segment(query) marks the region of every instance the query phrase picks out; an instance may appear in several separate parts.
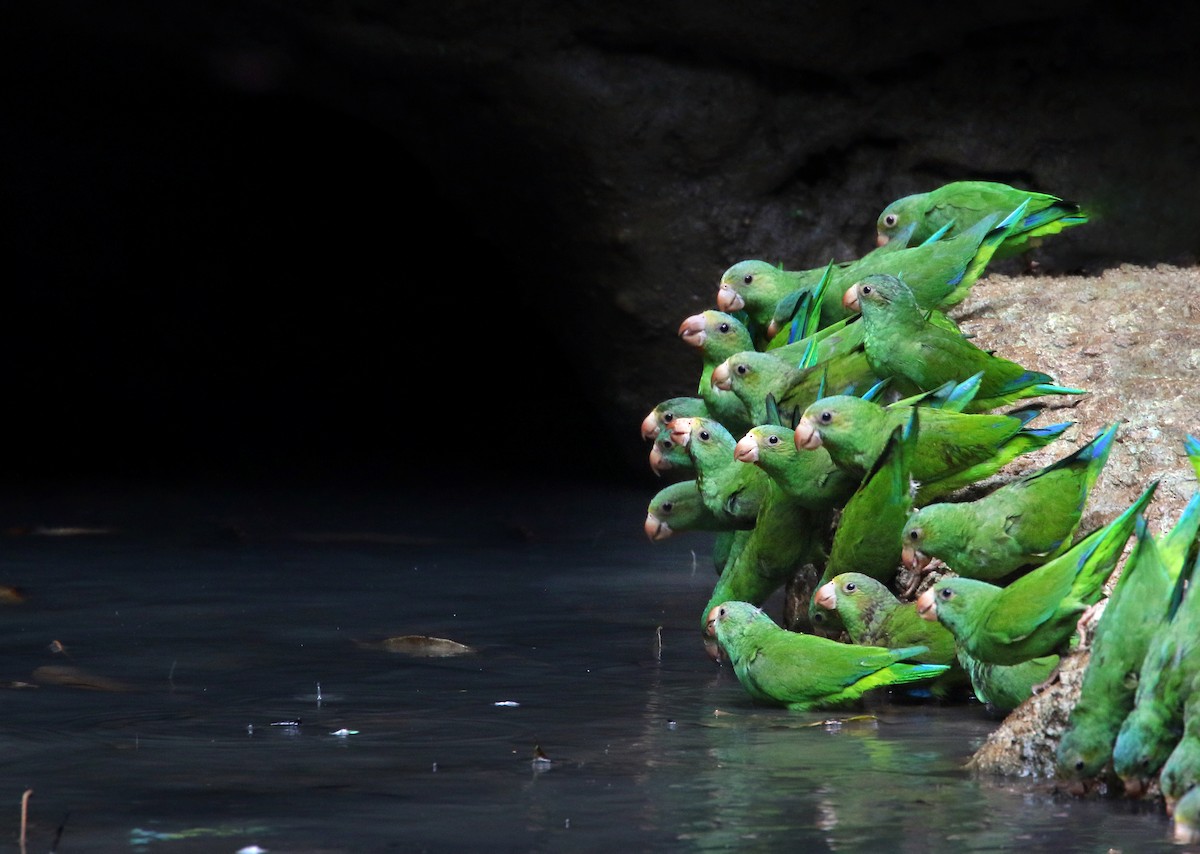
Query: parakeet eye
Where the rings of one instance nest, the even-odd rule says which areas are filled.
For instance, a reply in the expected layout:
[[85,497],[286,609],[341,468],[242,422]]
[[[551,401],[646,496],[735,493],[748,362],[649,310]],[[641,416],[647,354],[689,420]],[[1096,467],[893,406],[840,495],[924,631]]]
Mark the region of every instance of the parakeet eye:
[[921,536],[921,529],[917,528],[909,531],[909,539],[915,542],[919,540]]
[[948,600],[954,597],[954,593],[953,589],[948,588],[943,588],[939,593],[940,597],[944,600]]
[[665,501],[661,506],[661,511],[668,513],[672,511],[673,507],[673,502],[669,501]]
[[1075,768],[1078,772],[1084,770],[1085,762],[1081,759],[1076,761]]
[[897,224],[898,220],[898,215],[894,214],[887,214],[884,218],[884,222],[885,226],[889,227],[893,227]]
[[767,438],[767,443],[770,445],[777,445],[781,441],[779,436],[772,435]]
[[739,364],[735,367],[736,372],[740,375],[745,375],[749,372],[749,368],[745,363]]
[[819,416],[819,420],[823,423],[827,424],[831,422],[834,414],[830,411],[822,411]]
[[852,592],[856,590],[857,586],[855,582],[847,582],[844,587],[845,592]]
[[719,325],[718,330],[722,333],[728,333],[730,330],[730,323],[724,322]]
[[864,296],[873,293],[873,288],[869,285],[859,285],[859,293]]
[[752,274],[746,274],[743,279],[744,284],[748,285],[752,283],[754,278]]
[[726,615],[726,609],[725,607],[721,607],[718,611],[718,618],[723,617]]
[[663,423],[666,424],[672,421],[675,417],[674,413],[670,411],[663,412],[662,419]]
[[699,434],[699,438],[703,441],[707,441],[710,439],[710,435],[709,431],[705,430],[701,430]]

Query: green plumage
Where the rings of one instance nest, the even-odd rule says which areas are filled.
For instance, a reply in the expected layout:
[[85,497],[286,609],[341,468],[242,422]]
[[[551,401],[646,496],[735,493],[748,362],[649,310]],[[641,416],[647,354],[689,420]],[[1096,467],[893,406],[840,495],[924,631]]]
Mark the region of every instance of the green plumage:
[[1200,689],[1200,673],[1195,673],[1188,689],[1183,711],[1183,729],[1179,740],[1164,762],[1159,774],[1159,787],[1165,801],[1168,813],[1172,813],[1179,800],[1200,783]]
[[965,412],[985,412],[1026,398],[1050,394],[1082,394],[1084,390],[1058,386],[1049,374],[1028,369],[1013,361],[979,347],[961,333],[930,321],[906,280],[892,275],[870,275],[859,280],[846,294],[847,301],[860,307],[864,326],[864,349],[870,369],[880,378],[896,377],[918,390],[932,390],[949,381],[960,381],[981,372],[980,385],[975,398]]
[[815,592],[813,602],[816,607],[837,617],[837,622],[854,644],[889,648],[926,647],[925,651],[913,657],[915,662],[946,665],[951,669],[928,684],[929,690],[936,696],[945,698],[967,682],[967,675],[956,661],[954,636],[938,623],[924,620],[918,615],[914,603],[900,601],[884,583],[866,574],[851,571],[838,574],[823,583]]
[[763,470],[737,462],[733,454],[737,442],[725,427],[713,418],[676,418],[672,423],[672,442],[686,448],[693,463],[696,481],[705,504],[716,517],[730,521],[732,527],[740,527],[744,524],[753,524],[765,497],[770,479]]
[[[1068,422],[1039,429],[1027,428],[1025,419],[1015,414],[965,413],[942,408],[923,407],[912,462],[912,475],[916,483],[914,506],[923,506],[951,492],[992,475],[1018,456],[1045,446],[1072,425]],[[892,430],[907,421],[911,406],[886,406],[851,395],[835,395],[815,401],[805,411],[795,431],[796,446],[805,451],[825,446],[834,462],[854,477],[862,478],[878,458]]]
[[1178,602],[1169,613],[1167,622],[1154,633],[1138,671],[1133,707],[1121,723],[1112,751],[1112,769],[1124,784],[1127,794],[1136,796],[1143,792],[1160,770],[1182,735],[1184,723],[1184,710],[1195,676],[1200,670],[1200,596],[1195,595],[1194,583],[1197,561],[1193,561],[1180,576],[1180,587],[1187,585]]
[[1068,549],[1082,518],[1088,496],[1109,455],[1118,425],[1114,423],[1074,452],[1049,465],[1004,484],[981,498],[969,501],[931,503],[914,511],[905,524],[902,533],[904,564],[914,571],[923,571],[933,557],[939,559],[958,576],[989,581],[998,581],[1021,567],[1042,564]]
[[738,398],[722,390],[710,381],[713,369],[732,355],[741,351],[755,348],[752,336],[745,324],[733,315],[715,310],[708,310],[685,318],[679,328],[679,335],[684,342],[697,349],[701,356],[702,365],[697,394],[705,401],[708,416],[716,419],[732,433],[739,436],[755,424]]
[[1032,696],[1036,687],[1048,680],[1058,667],[1061,657],[1056,654],[1038,657],[1012,665],[1003,665],[979,661],[963,650],[958,648],[956,659],[967,675],[977,698],[996,716],[1007,715]]
[[1155,480],[1127,510],[1056,558],[1035,568],[1004,587],[973,579],[944,577],[917,599],[918,611],[927,619],[939,621],[953,633],[960,648],[981,662],[1011,665],[1046,655],[1060,653],[1067,647],[1087,609],[1098,602],[1103,594],[1103,585],[1111,575],[1134,528],[1136,518],[1150,502],[1159,483]]
[[1031,241],[1086,222],[1087,216],[1079,205],[1050,194],[1019,189],[999,182],[968,180],[948,183],[931,191],[905,196],[890,203],[877,217],[877,244],[885,245],[896,236],[908,243],[919,242],[940,229],[948,228],[945,234],[949,237],[971,227],[980,220],[1010,212],[1024,202],[1026,209],[996,253],[997,258],[1009,257],[1029,248]]
[[[1173,591],[1177,600],[1183,589],[1176,589],[1183,567],[1186,549],[1160,548],[1141,516],[1136,521],[1137,540],[1094,628],[1089,657],[1077,700],[1069,714],[1068,721],[1056,753],[1056,773],[1064,779],[1085,780],[1098,778],[1110,761],[1117,733],[1134,705],[1139,671],[1157,631],[1168,623]],[[1187,536],[1189,547],[1200,523],[1200,495],[1196,493],[1163,543],[1168,543]]]
[[785,491],[813,510],[821,510],[842,506],[858,487],[858,481],[834,464],[827,451],[801,452],[795,446],[794,429],[782,425],[766,423],[752,428],[738,441],[734,451],[736,460],[758,466]]
[[709,614],[713,632],[744,689],[755,701],[801,711],[841,706],[860,700],[868,691],[935,678],[947,670],[947,665],[905,663],[925,650],[919,646],[896,649],[848,644],[822,637],[784,630],[759,608],[747,602],[729,601],[715,606]]

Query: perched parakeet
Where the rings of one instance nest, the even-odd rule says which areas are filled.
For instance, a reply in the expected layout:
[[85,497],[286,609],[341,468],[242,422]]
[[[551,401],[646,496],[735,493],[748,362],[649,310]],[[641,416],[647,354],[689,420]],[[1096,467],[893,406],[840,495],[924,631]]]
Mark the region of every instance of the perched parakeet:
[[1011,665],[1004,665],[982,662],[972,657],[962,649],[958,649],[956,659],[967,675],[977,698],[996,716],[1007,715],[1032,696],[1037,687],[1049,680],[1059,665],[1061,657],[1056,654],[1042,656]]
[[754,523],[732,519],[714,514],[704,502],[696,479],[685,479],[665,486],[654,495],[648,504],[644,527],[647,537],[652,541],[661,541],[677,533],[694,531],[717,532],[752,528]]
[[[1017,456],[1046,446],[1072,425],[1072,421],[1037,429],[1026,427],[1031,413],[969,414],[943,408],[923,407],[912,463],[912,475],[916,483],[914,506],[921,506],[992,475]],[[825,446],[834,462],[855,477],[863,477],[878,457],[894,426],[907,422],[909,406],[887,406],[852,395],[833,395],[816,401],[806,409],[795,431],[796,448],[807,451]]]
[[[944,308],[961,301],[980,276],[1009,226],[998,224],[1003,217],[997,216],[956,237],[908,247],[887,253],[872,252],[855,261],[835,266],[825,294],[820,302],[821,326],[826,326],[853,315],[857,310],[844,306],[842,295],[849,286],[866,275],[874,273],[904,274],[908,278],[920,304],[927,309]],[[728,270],[722,278],[717,297],[718,308],[727,312],[744,310],[773,337],[792,310],[799,292],[817,287],[826,268],[817,268],[798,274],[785,271],[766,262],[750,260],[741,262]]]
[[1173,825],[1173,837],[1175,842],[1183,844],[1195,844],[1200,843],[1200,786],[1189,791],[1176,803],[1171,816]]
[[838,574],[823,583],[814,593],[813,602],[818,608],[837,615],[838,623],[854,644],[892,648],[923,646],[927,650],[912,659],[917,662],[947,665],[950,669],[929,684],[929,689],[935,696],[944,697],[967,682],[967,675],[957,661],[953,635],[940,623],[925,621],[917,614],[914,603],[901,601],[886,584],[866,574],[851,571]]
[[[820,583],[825,584],[837,575],[854,571],[888,584],[895,578],[901,558],[901,530],[912,506],[911,479],[912,461],[919,429],[921,407],[914,407],[909,412],[908,422],[893,428],[880,455],[843,508],[839,518]],[[814,604],[811,615],[826,610]]]
[[793,367],[768,352],[746,351],[735,354],[714,369],[710,380],[723,392],[735,394],[753,422],[760,424],[768,422],[767,405],[768,396],[773,400],[783,423],[794,424],[806,407],[827,393],[843,393],[848,389],[867,389],[879,380],[867,362],[865,351],[857,349],[804,368]]
[[812,509],[800,500],[786,493],[773,482],[769,482],[767,492],[753,526],[723,568],[701,616],[702,633],[708,630],[707,618],[710,610],[716,605],[727,600],[743,601],[760,606],[804,567],[822,560],[833,508]]
[[1042,468],[1008,482],[984,496],[970,501],[931,503],[915,510],[906,522],[902,532],[904,566],[915,572],[923,572],[934,557],[939,559],[958,576],[996,582],[1023,566],[1042,564],[1068,549],[1082,518],[1088,496],[1109,455],[1118,426],[1115,422],[1078,450]]
[[754,348],[754,343],[750,332],[742,321],[730,314],[712,309],[684,318],[677,332],[683,341],[700,352],[702,365],[697,393],[705,402],[709,416],[719,421],[732,433],[739,436],[756,423],[749,416],[740,400],[711,382],[713,368],[735,353]]
[[954,634],[958,646],[980,662],[1010,665],[1066,650],[1077,630],[1079,622],[1104,594],[1103,586],[1114,570],[1135,525],[1135,520],[1150,502],[1159,483],[1156,479],[1128,509],[1056,558],[1037,567],[1004,587],[975,579],[949,577],[941,579],[917,598],[918,611],[927,620],[938,620]]
[[1197,559],[1185,568],[1175,589],[1181,593],[1168,605],[1167,620],[1154,632],[1138,671],[1133,706],[1120,725],[1112,750],[1112,769],[1123,783],[1127,797],[1140,797],[1151,783],[1182,736],[1184,724],[1184,709],[1196,676],[1200,669],[1200,596],[1194,595]]
[[982,371],[979,390],[966,412],[984,412],[1030,397],[1054,394],[1084,394],[1083,390],[1055,384],[1053,377],[1045,373],[1028,369],[1013,361],[979,347],[963,334],[930,321],[905,280],[893,275],[873,274],[862,278],[845,291],[844,299],[848,307],[860,308],[864,325],[864,348],[868,363],[877,376],[901,378],[919,390],[932,390],[951,380],[960,381]]
[[715,637],[728,658],[741,685],[754,701],[802,711],[840,706],[860,700],[866,693],[875,689],[935,678],[949,669],[948,665],[909,663],[905,661],[926,651],[920,646],[892,649],[844,643],[827,638],[783,629],[758,607],[746,602],[728,601],[714,606],[708,616]]
[[930,191],[904,196],[888,204],[877,218],[877,246],[885,246],[898,235],[907,242],[919,242],[932,233],[948,226],[946,238],[968,229],[982,219],[1010,212],[1023,203],[1027,204],[1016,226],[995,254],[997,258],[1009,257],[1028,248],[1030,240],[1057,233],[1065,228],[1087,222],[1087,217],[1079,205],[1049,194],[1019,189],[1000,182],[965,180],[948,183]]
[[[1084,781],[1098,778],[1110,760],[1119,728],[1133,707],[1139,671],[1155,632],[1168,622],[1169,608],[1182,565],[1171,567],[1164,561],[1143,517],[1138,516],[1135,523],[1137,540],[1093,630],[1089,658],[1076,702],[1069,712],[1068,720],[1056,751],[1056,775],[1065,780]],[[1174,594],[1177,598],[1183,592],[1180,587]]]
[[1200,689],[1200,672],[1193,673],[1191,685],[1186,688],[1187,699],[1184,704],[1182,735],[1164,762],[1159,773],[1159,788],[1165,802],[1167,814],[1172,815],[1180,799],[1200,783]]
[[786,492],[800,499],[812,509],[824,509],[842,506],[858,486],[858,481],[834,464],[827,451],[801,452],[795,446],[794,429],[777,424],[760,424],[747,432],[738,442],[734,450],[735,458],[741,462],[756,465],[762,469]]
[[670,479],[689,478],[694,477],[695,465],[686,447],[675,443],[672,437],[673,424],[669,423],[660,429],[654,440],[648,457],[651,470],[656,476]]
[[678,396],[664,400],[654,407],[643,420],[641,427],[641,433],[644,440],[654,441],[664,427],[668,427],[671,421],[677,416],[694,417],[709,417],[706,402],[700,396]]
[[706,506],[718,517],[729,519],[735,528],[739,523],[754,523],[766,494],[770,481],[769,476],[759,468],[742,464],[734,458],[735,439],[719,422],[711,418],[692,418],[676,417],[672,423],[672,441],[687,449],[695,468],[695,477]]

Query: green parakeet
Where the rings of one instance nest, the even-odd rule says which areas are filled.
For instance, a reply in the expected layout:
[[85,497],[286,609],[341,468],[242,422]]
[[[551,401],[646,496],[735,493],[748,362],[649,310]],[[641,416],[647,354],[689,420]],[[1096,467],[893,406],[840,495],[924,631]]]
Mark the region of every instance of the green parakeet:
[[1060,654],[1070,643],[1087,611],[1103,597],[1103,587],[1114,569],[1134,528],[1135,520],[1151,500],[1159,483],[1156,479],[1127,510],[1080,541],[1058,557],[1029,571],[1004,587],[975,579],[948,577],[938,581],[917,599],[917,609],[925,619],[941,621],[954,635],[959,647],[981,662],[1011,665],[1049,654]]
[[725,393],[734,394],[756,425],[769,421],[766,406],[767,396],[773,398],[782,423],[795,424],[803,410],[830,390],[840,393],[850,389],[866,389],[879,380],[867,362],[865,351],[859,349],[831,357],[810,367],[798,368],[785,363],[770,352],[746,351],[735,354],[714,369],[710,380]]
[[678,396],[664,400],[654,407],[643,420],[641,427],[642,438],[648,441],[655,441],[663,427],[668,427],[671,421],[677,416],[694,417],[710,417],[706,402],[699,396]]
[[708,616],[715,637],[730,662],[739,681],[751,698],[758,702],[802,711],[842,706],[860,700],[866,693],[875,689],[935,678],[949,669],[948,665],[909,663],[904,661],[925,652],[921,646],[892,649],[843,643],[827,638],[783,629],[759,608],[747,602],[728,601],[714,606]]
[[725,427],[713,418],[677,417],[672,422],[672,441],[688,450],[695,469],[695,477],[706,506],[718,517],[741,523],[754,523],[767,492],[770,479],[765,472],[754,466],[747,466],[737,461],[733,453],[737,442]]
[[940,623],[925,621],[917,614],[914,602],[902,602],[885,583],[866,574],[851,571],[838,574],[823,583],[814,593],[813,602],[818,608],[837,616],[838,623],[854,644],[892,648],[922,646],[928,649],[913,658],[917,662],[947,665],[950,669],[928,685],[934,696],[947,697],[954,689],[967,683],[967,675],[957,661],[953,635]]
[[795,446],[794,429],[781,425],[767,423],[751,428],[737,443],[734,450],[735,457],[738,461],[759,466],[786,492],[796,497],[813,510],[842,506],[858,486],[858,481],[834,464],[827,451],[801,452]]
[[861,309],[864,332],[864,347],[868,363],[878,377],[900,377],[918,390],[932,390],[950,380],[959,381],[982,371],[981,386],[966,412],[988,411],[1026,398],[1051,394],[1084,394],[1084,390],[1056,385],[1051,375],[1028,369],[1017,363],[979,347],[963,334],[930,321],[905,280],[893,275],[873,274],[862,278],[845,291],[846,305]]
[[[1111,759],[1114,743],[1122,723],[1133,707],[1139,670],[1155,633],[1168,622],[1168,609],[1183,565],[1168,566],[1143,517],[1136,518],[1136,542],[1095,626],[1078,699],[1072,708],[1056,753],[1056,774],[1063,779],[1079,782],[1098,778]],[[1181,596],[1181,587],[1174,595]]]
[[[893,428],[882,452],[843,508],[834,533],[828,559],[819,583],[823,585],[842,573],[853,571],[887,584],[895,577],[901,558],[901,530],[912,506],[911,482],[912,460],[918,434],[921,409],[916,406],[909,411],[909,421]],[[819,615],[828,610],[814,602],[810,604],[810,616],[816,624]]]
[[697,394],[706,402],[708,416],[720,421],[731,433],[739,436],[757,422],[752,420],[740,400],[711,382],[712,369],[731,355],[755,347],[751,335],[744,323],[728,313],[712,310],[708,310],[685,318],[680,325],[678,334],[683,341],[698,350],[701,355],[702,367]]
[[1189,790],[1176,804],[1172,813],[1172,830],[1174,841],[1183,844],[1195,844],[1200,843],[1200,787]]
[[1068,456],[1007,483],[980,498],[968,501],[931,503],[915,510],[905,523],[902,534],[904,564],[913,572],[923,572],[934,557],[939,559],[958,576],[996,582],[1023,566],[1042,564],[1068,549],[1079,525],[1092,488],[1109,455],[1118,424],[1114,423]]
[[1200,596],[1195,595],[1194,584],[1197,563],[1195,559],[1181,574],[1176,590],[1183,588],[1181,595],[1169,604],[1166,622],[1155,631],[1137,673],[1137,684],[1132,708],[1121,723],[1112,750],[1112,769],[1123,782],[1127,796],[1140,797],[1157,774],[1182,736],[1184,724],[1184,709],[1194,680],[1200,669]]
[[[1036,429],[1026,427],[1029,413],[992,414],[982,413],[970,414],[943,408],[923,407],[912,463],[912,475],[916,485],[913,506],[921,506],[992,475],[1018,456],[1045,446],[1071,426],[1071,421]],[[810,450],[825,446],[834,462],[853,476],[862,478],[878,457],[893,428],[907,421],[909,406],[885,406],[853,395],[833,395],[816,401],[806,409],[794,433],[797,449]]]
[[716,533],[712,549],[713,566],[719,574],[728,561],[735,548],[739,533],[745,534],[754,524],[750,522],[740,522],[741,527],[731,528],[732,520],[717,516],[705,505],[696,480],[688,479],[669,484],[661,489],[653,496],[648,504],[644,527],[647,537],[653,542],[661,541],[677,533],[699,531]]
[[1087,217],[1079,205],[1049,194],[1024,190],[999,182],[967,180],[948,183],[931,191],[904,196],[888,204],[877,218],[877,246],[885,246],[898,235],[907,242],[919,242],[934,232],[949,226],[946,237],[959,233],[983,219],[1010,212],[1023,203],[1027,205],[1014,229],[996,252],[996,258],[1009,257],[1028,248],[1030,240],[1057,233],[1065,228],[1087,222]]
[[1200,783],[1200,689],[1200,672],[1192,674],[1192,681],[1186,692],[1187,696],[1183,711],[1183,729],[1179,740],[1164,762],[1159,773],[1159,786],[1169,816],[1173,813],[1179,800]]

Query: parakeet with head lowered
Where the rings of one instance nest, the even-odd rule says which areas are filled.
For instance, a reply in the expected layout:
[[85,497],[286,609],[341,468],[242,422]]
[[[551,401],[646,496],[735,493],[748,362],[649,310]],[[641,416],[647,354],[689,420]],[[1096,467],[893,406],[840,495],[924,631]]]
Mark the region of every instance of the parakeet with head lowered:
[[648,504],[644,527],[647,537],[652,541],[661,541],[675,534],[694,531],[719,532],[752,528],[754,523],[715,515],[704,502],[698,483],[695,479],[685,479],[665,486],[654,495]]
[[730,521],[732,527],[740,527],[742,523],[754,524],[768,489],[771,478],[761,469],[738,462],[734,456],[736,440],[722,424],[713,418],[677,417],[672,421],[672,442],[686,448],[692,460],[699,489],[705,504],[716,517]]
[[1198,559],[1186,566],[1176,589],[1183,588],[1179,596],[1168,605],[1167,621],[1154,632],[1137,673],[1137,684],[1132,708],[1121,723],[1112,750],[1112,769],[1124,784],[1126,796],[1137,798],[1143,795],[1183,735],[1184,710],[1200,667],[1200,598],[1194,591]]
[[[1142,516],[1136,518],[1137,540],[1093,630],[1089,658],[1076,702],[1071,710],[1056,752],[1056,775],[1077,785],[1100,777],[1110,760],[1119,728],[1133,707],[1139,670],[1157,630],[1169,622],[1169,615],[1182,596],[1182,560],[1169,565]],[[1185,512],[1176,527],[1186,526],[1195,534],[1194,520]],[[1197,517],[1194,507],[1191,516]]]
[[1200,689],[1200,672],[1193,674],[1191,684],[1186,690],[1187,698],[1184,704],[1182,734],[1160,769],[1159,776],[1159,789],[1164,799],[1167,814],[1171,815],[1180,799],[1200,783]]
[[741,685],[754,701],[801,711],[837,707],[856,702],[872,690],[936,678],[950,668],[946,665],[905,662],[925,651],[921,646],[892,649],[844,643],[827,638],[785,630],[759,608],[747,602],[729,601],[715,605],[708,616],[712,631],[731,664]]
[[1172,834],[1175,842],[1183,844],[1195,844],[1200,843],[1200,787],[1196,787],[1185,794],[1175,806],[1172,812]]
[[1056,558],[1029,571],[1003,588],[977,579],[947,577],[938,581],[917,599],[918,612],[926,619],[939,621],[954,634],[958,646],[980,662],[1010,665],[1066,650],[1088,610],[1102,598],[1104,585],[1113,571],[1135,526],[1135,520],[1150,502],[1159,483],[1156,479],[1128,509]]
[[978,346],[963,334],[930,321],[905,280],[895,275],[873,274],[862,278],[845,291],[844,298],[846,305],[860,309],[864,325],[864,348],[868,363],[877,376],[901,378],[921,391],[936,388],[950,380],[959,381],[982,371],[979,390],[966,412],[984,412],[1030,397],[1055,394],[1084,394],[1085,390],[1057,385],[1050,375],[1030,369]]
[[644,440],[653,441],[658,437],[662,428],[669,427],[671,421],[677,416],[691,417],[695,416],[704,417],[710,417],[705,401],[700,396],[678,396],[663,400],[651,410],[643,420],[641,427],[641,433]]
[[[914,407],[909,412],[909,421],[893,428],[880,455],[842,509],[833,537],[828,559],[819,583],[823,585],[844,572],[856,572],[887,584],[895,578],[901,557],[901,530],[912,506],[911,479],[912,461],[919,428],[921,407]],[[814,618],[827,610],[814,602],[810,605],[810,616]]]
[[[992,475],[1018,456],[1045,446],[1071,426],[1071,421],[1036,429],[1025,426],[1034,413],[969,414],[943,408],[923,407],[912,463],[912,475],[916,483],[914,506],[921,506]],[[833,461],[853,477],[862,478],[879,456],[893,428],[907,421],[909,406],[899,405],[887,406],[852,395],[833,395],[816,401],[806,409],[793,435],[800,451],[826,447]]]
[[904,196],[888,204],[877,218],[877,246],[885,246],[898,237],[908,242],[919,242],[938,230],[946,228],[945,237],[959,233],[985,218],[1010,212],[1023,202],[1028,203],[1013,230],[996,252],[996,258],[1010,257],[1028,248],[1031,241],[1086,222],[1088,217],[1079,205],[1050,194],[1024,190],[999,182],[975,180],[952,181],[931,191]]
[[914,572],[924,572],[932,558],[938,558],[959,577],[998,581],[1023,566],[1045,563],[1070,547],[1092,488],[1109,455],[1118,424],[1114,423],[1068,456],[1007,483],[980,498],[968,501],[931,503],[915,510],[906,522],[901,533],[904,565]]
[[914,603],[901,601],[886,584],[866,574],[851,571],[838,574],[823,583],[814,593],[813,602],[817,608],[836,615],[838,623],[854,644],[892,648],[919,646],[928,648],[912,659],[918,662],[947,665],[949,670],[928,684],[929,690],[936,696],[945,698],[967,682],[967,675],[957,661],[954,636],[940,623],[925,621],[917,614]]

